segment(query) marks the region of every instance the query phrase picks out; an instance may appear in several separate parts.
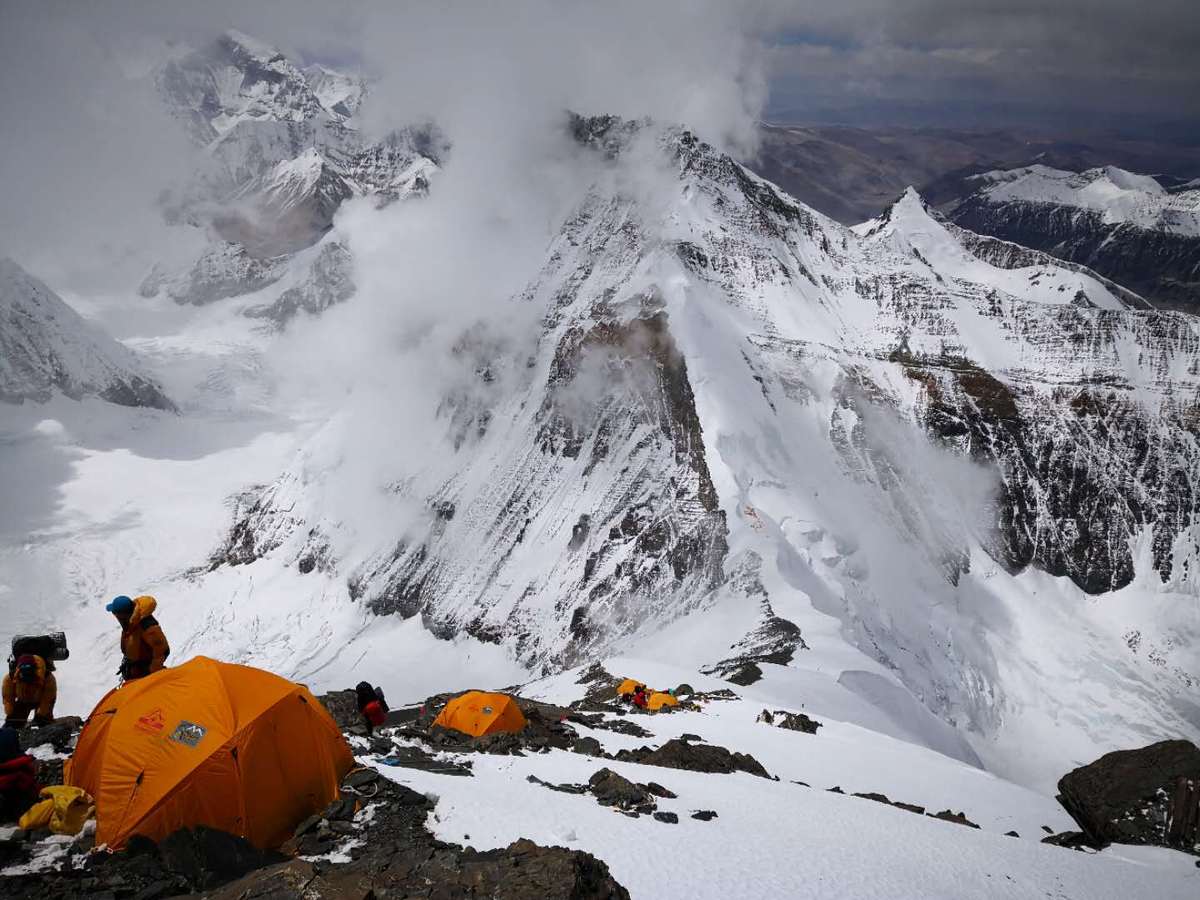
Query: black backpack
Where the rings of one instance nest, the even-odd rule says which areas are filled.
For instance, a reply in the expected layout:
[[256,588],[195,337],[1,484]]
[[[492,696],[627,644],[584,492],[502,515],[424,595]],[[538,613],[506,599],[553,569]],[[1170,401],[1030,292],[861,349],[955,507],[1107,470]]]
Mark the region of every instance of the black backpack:
[[369,682],[363,681],[358,684],[355,689],[357,704],[360,711],[364,709],[371,702],[378,701],[380,705],[385,713],[390,711],[384,698],[384,693],[380,687],[372,686]]
[[13,637],[11,645],[11,655],[9,659],[9,671],[11,675],[15,669],[17,658],[24,655],[37,655],[45,661],[47,672],[54,671],[56,661],[64,661],[70,657],[64,632],[52,632],[47,634],[37,635],[18,635]]

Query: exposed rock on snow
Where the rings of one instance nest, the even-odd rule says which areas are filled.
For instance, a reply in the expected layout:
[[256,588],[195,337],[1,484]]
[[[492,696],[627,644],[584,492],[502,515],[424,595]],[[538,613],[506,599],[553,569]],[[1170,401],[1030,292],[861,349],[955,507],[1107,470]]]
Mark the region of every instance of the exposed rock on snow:
[[781,710],[773,712],[764,709],[758,717],[758,721],[780,728],[797,731],[808,734],[815,734],[822,724],[802,713],[796,714]]
[[955,812],[949,809],[945,809],[937,813],[926,813],[932,818],[955,823],[979,830],[980,826],[969,820],[963,812]]
[[615,759],[662,767],[709,773],[730,773],[739,771],[765,778],[771,777],[764,767],[750,755],[730,750],[711,744],[696,744],[680,739],[672,739],[656,749],[645,747],[634,750],[621,750],[616,755]]
[[122,406],[140,406],[166,410],[175,408],[156,383],[143,372],[135,355],[82,317],[41,281],[34,278],[10,258],[0,258],[0,400],[7,402],[46,401],[56,392],[75,399],[93,395]]
[[1200,854],[1200,749],[1189,740],[1162,741],[1140,749],[1109,753],[1092,763],[1068,773],[1059,781],[1059,800],[1080,826],[1092,846],[1101,847],[1113,842],[1170,846]]

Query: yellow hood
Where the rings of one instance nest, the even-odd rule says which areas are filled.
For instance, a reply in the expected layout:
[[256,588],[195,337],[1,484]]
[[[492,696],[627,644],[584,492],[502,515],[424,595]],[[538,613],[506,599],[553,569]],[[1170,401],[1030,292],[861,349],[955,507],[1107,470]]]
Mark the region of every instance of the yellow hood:
[[129,621],[131,626],[138,624],[144,618],[153,614],[157,605],[156,599],[152,596],[147,595],[143,595],[134,599],[134,610]]

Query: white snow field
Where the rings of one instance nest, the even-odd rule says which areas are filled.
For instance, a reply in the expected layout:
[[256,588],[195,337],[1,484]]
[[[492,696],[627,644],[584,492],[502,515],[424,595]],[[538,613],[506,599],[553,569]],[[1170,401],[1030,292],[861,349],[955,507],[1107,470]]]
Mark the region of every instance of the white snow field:
[[[384,765],[366,755],[360,759],[393,779],[438,800],[430,825],[438,837],[484,850],[505,846],[520,837],[591,852],[601,858],[634,898],[947,898],[1056,898],[1062,900],[1194,897],[1200,888],[1200,874],[1190,856],[1157,848],[1121,847],[1095,855],[1040,844],[1044,825],[1059,831],[1072,828],[1071,820],[1053,800],[926,749],[826,717],[814,736],[755,722],[760,710],[782,708],[756,686],[734,689],[740,700],[707,702],[702,711],[632,717],[655,736],[641,740],[598,729],[580,729],[610,750],[658,744],[685,733],[755,757],[778,781],[743,774],[706,774],[599,759],[559,750],[519,757],[468,754],[456,757],[473,764],[473,777],[455,777]],[[593,797],[556,792],[526,780],[530,775],[552,784],[583,784],[604,766],[634,781],[660,783],[679,797],[657,801],[659,810],[678,814],[678,825],[629,816],[597,804]],[[731,687],[727,683],[659,662],[624,658],[604,661],[605,669],[663,687],[685,681],[701,691]],[[520,694],[561,704],[580,698],[584,689],[573,672],[523,686]],[[874,792],[936,812],[949,808],[982,826],[977,830],[851,796],[851,792]],[[706,822],[689,817],[697,810],[714,810],[718,817]],[[838,785],[845,795],[827,791]]]

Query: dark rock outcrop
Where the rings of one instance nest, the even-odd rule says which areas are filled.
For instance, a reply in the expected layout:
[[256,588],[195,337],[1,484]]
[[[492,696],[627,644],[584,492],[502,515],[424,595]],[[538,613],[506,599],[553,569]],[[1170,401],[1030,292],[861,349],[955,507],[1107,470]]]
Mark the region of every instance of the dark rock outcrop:
[[151,841],[135,837],[124,852],[91,855],[81,867],[17,877],[0,877],[0,897],[46,900],[84,896],[137,897],[146,900],[214,889],[262,867],[281,863],[287,858],[278,852],[259,850],[241,838],[206,827],[177,831],[156,845]]
[[969,820],[963,812],[953,812],[950,808],[936,813],[925,813],[929,817],[966,826],[975,829],[980,829],[979,825]]
[[599,803],[626,809],[632,809],[652,801],[651,795],[643,788],[609,769],[605,768],[596,772],[589,780],[589,788]]
[[606,865],[589,854],[560,847],[541,847],[528,840],[519,840],[502,849],[482,852],[442,844],[404,848],[394,845],[388,853],[365,857],[345,867],[329,867],[300,860],[264,870],[208,895],[211,900],[242,900],[250,896],[277,900],[345,900],[370,897],[442,898],[490,897],[508,900],[627,900],[629,893],[611,876]]
[[802,713],[791,713],[784,711],[771,711],[764,709],[758,717],[757,721],[780,728],[797,731],[808,734],[816,734],[822,724]]
[[708,744],[696,745],[680,739],[672,739],[657,749],[643,748],[619,751],[615,758],[619,760],[677,769],[707,773],[730,773],[739,771],[766,778],[770,777],[764,767],[750,755],[731,751],[723,747]]
[[1078,824],[1092,846],[1101,847],[1111,843],[1165,845],[1196,853],[1200,839],[1196,826],[1200,820],[1200,748],[1187,740],[1170,740],[1157,743],[1137,750],[1115,751],[1064,776],[1058,783],[1059,801]]

